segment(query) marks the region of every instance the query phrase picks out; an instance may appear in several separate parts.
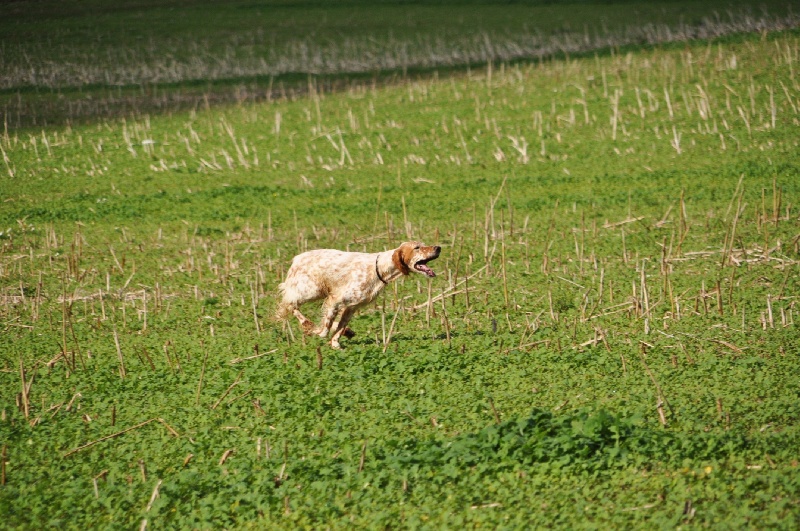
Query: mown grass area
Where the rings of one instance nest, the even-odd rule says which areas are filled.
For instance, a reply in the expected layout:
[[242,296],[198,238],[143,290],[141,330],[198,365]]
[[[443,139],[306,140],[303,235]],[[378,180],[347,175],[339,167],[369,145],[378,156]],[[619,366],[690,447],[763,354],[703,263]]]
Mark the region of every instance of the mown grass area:
[[[0,234],[0,442],[4,456],[0,502],[7,526],[287,527],[632,526],[797,527],[800,501],[798,335],[794,319],[799,283],[797,32],[781,32],[621,54],[510,65],[499,63],[443,80],[434,78],[381,89],[358,85],[335,95],[316,91],[312,78],[308,98],[7,133],[2,138]],[[377,305],[351,322],[358,335],[340,353],[271,319],[277,287],[293,254],[319,246],[379,252],[411,237],[444,246],[433,280],[413,277],[389,287]]]
[[800,25],[796,12],[786,0],[764,0],[758,3],[735,1],[616,2],[594,1],[521,1],[367,2],[360,0],[334,2],[253,0],[210,2],[206,0],[135,1],[122,4],[96,1],[64,2],[44,1],[0,4],[0,105],[6,126],[12,129],[92,121],[96,117],[138,116],[202,108],[218,102],[258,102],[307,94],[309,73],[324,91],[344,90],[354,83],[390,84],[400,78],[430,77],[469,65],[483,67],[486,63],[559,57],[633,45],[678,42],[741,33],[792,29]]

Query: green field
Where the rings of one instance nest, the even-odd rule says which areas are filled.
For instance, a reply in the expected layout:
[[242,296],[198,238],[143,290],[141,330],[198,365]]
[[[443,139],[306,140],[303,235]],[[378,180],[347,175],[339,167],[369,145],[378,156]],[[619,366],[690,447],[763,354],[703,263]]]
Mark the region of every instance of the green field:
[[261,102],[307,94],[310,74],[321,91],[341,90],[355,83],[392,84],[403,78],[441,74],[469,65],[480,67],[490,61],[505,62],[590,53],[615,47],[714,38],[730,34],[791,29],[800,26],[800,15],[787,0],[762,0],[757,3],[734,0],[622,1],[516,0],[436,0],[428,2],[405,2],[394,0],[232,0],[214,3],[207,0],[129,0],[122,4],[96,0],[69,1],[41,0],[0,3],[0,107],[8,128],[91,122],[100,118],[184,111],[222,102]]
[[[800,287],[799,30],[785,29],[690,41],[550,54],[532,59],[451,64],[375,79],[337,70],[343,85],[330,92],[317,75],[302,75],[303,92],[159,113],[146,113],[147,82],[121,89],[144,93],[137,109],[82,115],[81,123],[39,126],[6,105],[0,167],[0,510],[8,528],[423,528],[484,527],[643,528],[683,526],[796,529],[800,523],[800,340],[794,318]],[[444,247],[432,280],[416,275],[388,286],[375,305],[350,322],[356,334],[340,352],[273,318],[277,288],[293,254],[318,247],[380,252],[411,238]],[[111,106],[112,85],[71,86],[10,88],[2,95],[20,103],[85,92]],[[35,19],[15,14],[18,47],[36,50],[35,27],[83,21],[91,10]],[[608,32],[638,3],[542,6],[566,20],[571,11],[619,12]],[[148,7],[144,1],[91,25],[100,34]],[[51,31],[63,54],[81,53],[81,32]],[[315,9],[288,4],[298,27],[324,23]],[[175,42],[193,42],[203,21],[189,18],[175,32]],[[139,30],[162,35],[162,11]],[[235,23],[231,31],[209,34],[209,47],[235,37]],[[182,80],[157,86],[171,95],[188,88]],[[347,36],[356,40],[380,29],[368,26]],[[475,31],[455,20],[453,35]],[[377,15],[397,6],[379,3]],[[4,47],[4,65],[16,61]],[[181,2],[189,12],[201,3]]]

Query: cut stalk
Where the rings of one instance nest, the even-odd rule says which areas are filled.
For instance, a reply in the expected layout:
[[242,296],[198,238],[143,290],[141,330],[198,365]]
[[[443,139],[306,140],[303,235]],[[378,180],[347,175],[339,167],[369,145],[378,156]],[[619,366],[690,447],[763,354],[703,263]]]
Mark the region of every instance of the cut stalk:
[[120,378],[123,379],[126,377],[126,372],[124,364],[123,354],[122,354],[117,331],[115,325],[113,328],[113,333],[115,345],[119,363],[119,367],[118,367]]

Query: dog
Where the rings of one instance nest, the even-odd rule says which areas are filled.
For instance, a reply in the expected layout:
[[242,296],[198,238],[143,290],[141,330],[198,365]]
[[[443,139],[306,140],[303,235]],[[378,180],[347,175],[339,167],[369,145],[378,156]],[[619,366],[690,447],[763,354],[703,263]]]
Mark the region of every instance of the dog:
[[[355,335],[347,326],[356,311],[372,302],[391,281],[414,272],[429,277],[436,277],[435,273],[427,263],[439,257],[441,246],[428,246],[416,241],[403,242],[397,249],[378,253],[347,252],[331,249],[322,249],[305,252],[294,257],[285,279],[278,287],[282,297],[276,312],[278,319],[285,320],[292,314],[298,319],[304,332],[308,335],[317,335],[322,338],[327,338],[329,333],[333,331],[329,346],[340,350],[339,338],[343,335],[349,338]],[[304,303],[323,299],[322,320],[317,328],[299,309]],[[338,322],[334,329],[334,322],[338,316]]]

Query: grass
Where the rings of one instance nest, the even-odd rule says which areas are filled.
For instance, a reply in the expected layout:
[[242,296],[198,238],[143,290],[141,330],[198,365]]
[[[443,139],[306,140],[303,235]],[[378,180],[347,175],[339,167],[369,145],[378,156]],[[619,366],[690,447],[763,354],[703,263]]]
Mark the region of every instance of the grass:
[[[798,289],[798,34],[788,31],[595,56],[512,64],[496,63],[443,79],[426,78],[383,88],[361,83],[330,95],[309,82],[309,96],[155,116],[135,116],[83,125],[11,130],[3,135],[0,224],[0,452],[0,505],[8,527],[59,526],[271,527],[634,526],[797,527],[798,513],[798,336],[794,318]],[[414,277],[390,286],[375,306],[353,319],[357,336],[339,353],[271,319],[276,289],[293,254],[312,247],[384,251],[411,237],[444,246],[433,281]]]

